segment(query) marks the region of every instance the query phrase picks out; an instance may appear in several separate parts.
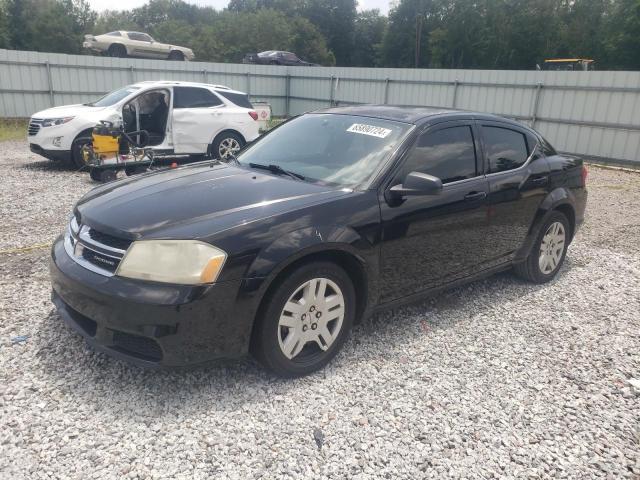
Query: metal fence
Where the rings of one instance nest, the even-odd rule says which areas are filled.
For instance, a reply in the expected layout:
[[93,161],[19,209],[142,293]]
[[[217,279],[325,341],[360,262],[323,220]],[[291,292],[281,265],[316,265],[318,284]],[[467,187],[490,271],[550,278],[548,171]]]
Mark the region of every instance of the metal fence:
[[0,117],[27,117],[37,111],[52,106],[86,102],[123,85],[145,80],[178,80],[222,84],[249,93],[253,101],[268,101],[275,116],[288,116],[333,105],[368,103],[446,107],[494,113],[519,120],[536,128],[559,150],[588,156],[597,159],[640,164],[640,72],[558,72],[471,70],[299,67],[290,67],[110,58],[4,50],[0,49]]

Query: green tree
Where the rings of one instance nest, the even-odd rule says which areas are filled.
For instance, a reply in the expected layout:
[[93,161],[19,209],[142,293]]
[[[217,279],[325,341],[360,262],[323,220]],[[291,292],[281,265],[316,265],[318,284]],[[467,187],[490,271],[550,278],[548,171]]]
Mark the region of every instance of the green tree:
[[354,26],[357,13],[356,8],[357,0],[312,0],[305,4],[301,14],[317,27],[321,33],[325,36],[328,46],[335,56],[337,65],[343,65],[347,66],[351,64],[351,59],[354,42]]
[[351,66],[372,67],[379,65],[380,50],[386,27],[387,27],[387,17],[381,16],[379,10],[376,9],[359,12],[355,22],[354,43],[351,62]]
[[417,29],[421,29],[421,39],[419,43],[418,66],[425,67],[430,64],[429,43],[429,32],[438,28],[440,19],[439,4],[433,0],[401,0],[389,11],[388,24],[381,47],[381,61],[384,66],[393,67],[414,67],[417,47]]
[[8,45],[16,49],[68,53],[80,53],[82,46],[82,37],[93,24],[96,16],[85,0],[9,0],[6,8],[9,37]]
[[609,18],[607,18],[605,26],[606,32],[606,39],[604,43],[604,47],[608,60],[606,65],[614,68],[640,70],[640,0],[619,0],[615,5]]
[[3,0],[0,0],[0,48],[10,48],[10,36],[8,19],[7,12],[7,2]]

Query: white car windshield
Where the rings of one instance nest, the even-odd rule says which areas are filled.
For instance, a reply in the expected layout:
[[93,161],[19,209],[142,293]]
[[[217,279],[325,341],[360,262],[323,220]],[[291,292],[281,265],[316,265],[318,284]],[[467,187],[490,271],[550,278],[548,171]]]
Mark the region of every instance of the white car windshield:
[[271,167],[270,171],[285,170],[308,181],[345,186],[353,186],[363,183],[372,177],[411,128],[411,124],[369,117],[335,114],[307,114],[290,121],[263,137],[239,154],[238,160],[241,165],[257,168]]
[[134,92],[140,89],[140,87],[128,86],[109,93],[97,100],[93,102],[86,103],[83,105],[98,107],[105,107],[114,105]]

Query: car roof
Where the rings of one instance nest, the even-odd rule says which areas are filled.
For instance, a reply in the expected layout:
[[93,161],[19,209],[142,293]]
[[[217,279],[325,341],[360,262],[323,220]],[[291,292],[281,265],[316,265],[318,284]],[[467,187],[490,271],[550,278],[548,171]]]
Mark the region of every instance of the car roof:
[[229,87],[224,85],[210,84],[194,82],[177,81],[167,80],[160,80],[158,81],[146,81],[138,82],[132,86],[144,87],[149,88],[149,87],[166,86],[176,86],[201,87],[233,93],[242,94],[247,94],[244,92],[232,89]]
[[457,118],[469,118],[498,121],[510,123],[522,127],[526,126],[513,120],[495,115],[486,113],[462,110],[440,107],[432,107],[389,105],[353,105],[355,106],[333,107],[315,111],[312,113],[323,113],[349,115],[371,117],[419,125],[431,121],[445,117],[449,118],[453,120]]

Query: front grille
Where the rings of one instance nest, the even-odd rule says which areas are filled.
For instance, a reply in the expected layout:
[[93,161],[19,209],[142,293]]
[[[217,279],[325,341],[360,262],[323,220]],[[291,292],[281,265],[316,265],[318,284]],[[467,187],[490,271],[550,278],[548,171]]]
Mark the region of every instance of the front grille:
[[97,267],[105,270],[111,273],[115,273],[120,262],[122,258],[118,258],[106,255],[83,246],[81,249],[80,256],[85,260],[91,264]]
[[162,350],[157,342],[150,338],[118,331],[113,331],[113,346],[112,348],[126,354],[145,360],[157,362],[162,360],[163,356]]
[[39,119],[31,119],[31,120],[28,127],[28,136],[32,136],[36,135],[39,131],[41,127],[43,120]]
[[112,248],[123,250],[127,250],[132,242],[128,240],[112,236],[108,234],[99,231],[89,227],[88,232],[88,236],[94,241]]
[[92,228],[87,225],[79,225],[76,217],[72,217],[65,240],[65,248],[67,252],[74,260],[93,272],[108,276],[115,274],[120,263],[132,241],[106,234]]

